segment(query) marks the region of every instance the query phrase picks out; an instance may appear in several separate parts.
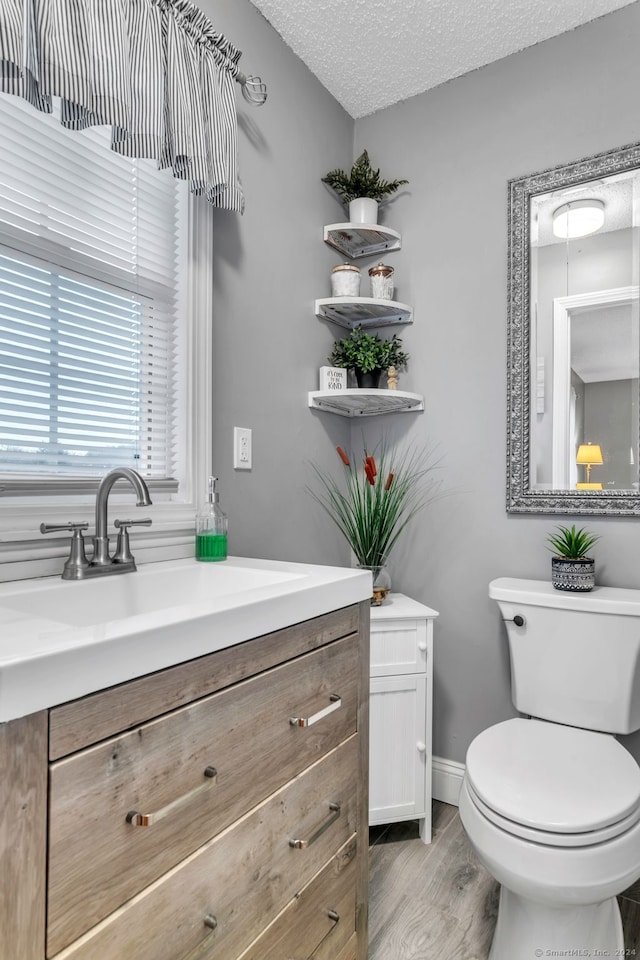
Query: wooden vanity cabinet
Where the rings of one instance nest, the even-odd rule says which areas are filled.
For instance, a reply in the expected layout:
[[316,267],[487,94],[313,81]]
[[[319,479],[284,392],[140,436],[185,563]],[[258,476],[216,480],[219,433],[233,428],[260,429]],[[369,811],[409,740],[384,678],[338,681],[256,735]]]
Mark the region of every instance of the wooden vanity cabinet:
[[368,660],[369,605],[367,601],[334,612],[0,726],[0,956],[5,960],[363,960],[367,957]]

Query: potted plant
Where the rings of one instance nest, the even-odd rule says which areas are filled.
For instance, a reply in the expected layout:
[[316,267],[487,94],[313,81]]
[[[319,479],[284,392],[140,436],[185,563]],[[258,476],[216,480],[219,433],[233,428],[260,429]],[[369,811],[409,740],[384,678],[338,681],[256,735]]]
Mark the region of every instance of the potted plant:
[[555,554],[552,558],[552,584],[555,589],[574,592],[589,591],[595,586],[595,560],[586,555],[600,537],[583,528],[577,529],[575,525],[568,527],[560,525],[556,528],[558,532],[547,537],[549,548]]
[[412,449],[403,453],[392,452],[383,441],[372,455],[364,451],[361,467],[357,467],[341,446],[336,448],[344,467],[346,486],[313,463],[312,466],[321,484],[320,493],[307,488],[348,541],[359,566],[370,570],[373,576],[373,589],[372,604],[380,605],[390,589],[390,579],[385,567],[390,552],[402,532],[421,508],[437,496],[441,483],[434,474],[439,462],[433,460],[430,451]]
[[354,163],[349,173],[339,169],[331,171],[321,180],[333,189],[348,207],[350,222],[376,224],[378,204],[386,199],[403,185],[409,182],[405,179],[386,181],[380,177],[380,170],[372,168],[367,150],[364,150]]
[[395,333],[390,340],[382,338],[377,334],[366,334],[361,327],[357,326],[352,331],[349,337],[335,341],[332,352],[328,358],[332,366],[354,369],[358,387],[377,388],[382,372],[392,366],[396,368],[405,367],[410,355],[402,350],[402,340]]

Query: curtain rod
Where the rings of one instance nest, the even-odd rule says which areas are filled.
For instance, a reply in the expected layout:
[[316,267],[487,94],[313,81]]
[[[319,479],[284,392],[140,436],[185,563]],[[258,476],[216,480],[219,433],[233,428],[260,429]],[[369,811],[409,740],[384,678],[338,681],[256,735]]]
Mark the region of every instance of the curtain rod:
[[248,76],[239,71],[235,77],[236,82],[241,83],[242,93],[245,100],[251,104],[257,106],[263,105],[266,101],[267,97],[267,87],[262,81],[260,77]]

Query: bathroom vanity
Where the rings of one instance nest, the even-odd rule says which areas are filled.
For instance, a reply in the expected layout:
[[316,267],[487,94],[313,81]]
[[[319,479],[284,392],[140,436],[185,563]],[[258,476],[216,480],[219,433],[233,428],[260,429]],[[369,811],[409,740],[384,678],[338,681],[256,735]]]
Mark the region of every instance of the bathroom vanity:
[[[182,561],[151,565],[118,580],[102,601],[97,590],[75,598],[90,585],[43,581],[0,587],[0,857],[1,861],[0,934],[3,960],[307,960],[365,960],[367,951],[367,837],[369,576],[357,571],[238,559],[222,566]],[[100,621],[96,604],[121,601],[129,593],[130,616]],[[191,603],[185,601],[185,583],[192,577]],[[19,712],[19,698],[38,709]],[[129,657],[119,656],[126,639]]]

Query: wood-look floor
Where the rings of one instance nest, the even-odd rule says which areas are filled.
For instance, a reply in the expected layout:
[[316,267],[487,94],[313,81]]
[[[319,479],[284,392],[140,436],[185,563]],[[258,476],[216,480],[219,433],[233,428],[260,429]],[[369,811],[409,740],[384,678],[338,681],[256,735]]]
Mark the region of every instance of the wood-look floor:
[[[487,960],[497,913],[498,885],[478,862],[466,838],[456,807],[435,801],[433,806],[434,832],[432,845],[424,845],[419,838],[417,821],[375,827],[370,830],[369,960]],[[625,933],[625,945],[628,957],[640,959],[640,880],[619,898]]]

